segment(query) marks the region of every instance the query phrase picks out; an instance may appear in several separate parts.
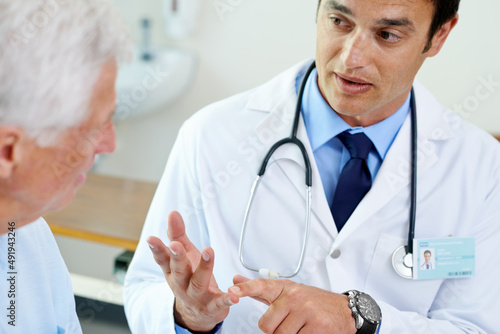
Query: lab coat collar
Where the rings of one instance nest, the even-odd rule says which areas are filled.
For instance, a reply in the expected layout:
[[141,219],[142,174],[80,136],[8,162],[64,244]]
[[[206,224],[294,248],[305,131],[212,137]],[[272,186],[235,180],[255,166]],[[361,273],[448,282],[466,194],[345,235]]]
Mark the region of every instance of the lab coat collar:
[[[295,86],[297,77],[302,78],[309,65],[312,63],[312,60],[306,60],[294,66],[262,85],[256,88],[246,104],[246,108],[252,110],[268,112],[275,112],[281,109],[283,103],[288,101],[293,95],[295,99],[297,95]],[[291,113],[292,119],[295,108],[291,109],[293,110],[287,112]],[[295,101],[292,102],[295,106]]]
[[[313,175],[312,198],[312,213],[320,221],[324,228],[335,240],[335,244],[339,244],[384,206],[398,193],[410,185],[410,175],[409,171],[411,122],[408,115],[381,167],[371,189],[353,213],[342,230],[338,235],[323,189],[321,181],[304,125],[301,116],[297,136],[304,144],[311,161],[311,168]],[[273,138],[263,143],[267,150],[277,141],[290,135],[295,111],[297,95],[295,85],[298,76],[302,77],[312,60],[307,60],[293,67],[255,90],[247,104],[247,109],[270,113],[256,127],[257,134],[272,133],[272,136],[259,136],[259,138]],[[418,174],[423,173],[439,160],[439,156],[435,146],[437,142],[453,138],[455,134],[449,123],[447,112],[420,83],[414,82],[417,112],[419,158],[418,163]],[[291,160],[304,167],[302,155],[294,145],[287,145],[275,152],[269,164],[276,163],[281,168],[295,188],[305,198],[304,168],[287,168],[284,162]]]

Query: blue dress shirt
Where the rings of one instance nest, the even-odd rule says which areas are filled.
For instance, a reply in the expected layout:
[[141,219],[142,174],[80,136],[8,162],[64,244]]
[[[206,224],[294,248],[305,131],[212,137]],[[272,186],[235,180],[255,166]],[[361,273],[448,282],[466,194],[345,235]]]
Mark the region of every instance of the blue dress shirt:
[[[176,334],[191,334],[193,333],[177,324],[175,324],[175,328]],[[217,324],[215,328],[209,333],[211,334],[217,334],[221,332],[223,322],[222,322],[218,324]]]
[[307,133],[313,152],[328,203],[332,203],[337,183],[342,170],[350,158],[348,151],[336,136],[346,130],[352,134],[364,132],[373,143],[376,150],[370,151],[367,161],[373,182],[387,153],[406,118],[410,109],[410,93],[401,108],[388,118],[378,123],[368,127],[357,127],[353,128],[349,125],[330,107],[321,94],[317,82],[317,73],[316,68],[311,74],[306,84],[303,98],[302,113]]

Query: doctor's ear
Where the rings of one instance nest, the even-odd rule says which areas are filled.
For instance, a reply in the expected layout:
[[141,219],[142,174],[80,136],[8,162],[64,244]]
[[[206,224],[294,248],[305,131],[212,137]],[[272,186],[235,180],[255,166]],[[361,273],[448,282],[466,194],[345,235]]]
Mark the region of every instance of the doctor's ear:
[[14,127],[0,126],[0,179],[6,179],[11,176],[17,162],[18,158],[18,150],[21,143],[21,139],[25,133],[21,129]]
[[442,27],[437,30],[432,39],[432,43],[427,51],[423,52],[429,57],[432,57],[438,54],[448,37],[451,31],[456,25],[459,17],[457,13],[453,18],[445,23]]

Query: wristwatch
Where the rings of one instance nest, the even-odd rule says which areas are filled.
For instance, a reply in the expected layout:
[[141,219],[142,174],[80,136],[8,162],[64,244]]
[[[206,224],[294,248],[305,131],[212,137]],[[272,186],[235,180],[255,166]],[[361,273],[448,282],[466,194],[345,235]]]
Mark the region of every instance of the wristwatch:
[[342,294],[349,296],[349,306],[356,323],[357,334],[375,334],[382,318],[382,314],[379,306],[371,296],[365,293],[354,290],[350,290]]

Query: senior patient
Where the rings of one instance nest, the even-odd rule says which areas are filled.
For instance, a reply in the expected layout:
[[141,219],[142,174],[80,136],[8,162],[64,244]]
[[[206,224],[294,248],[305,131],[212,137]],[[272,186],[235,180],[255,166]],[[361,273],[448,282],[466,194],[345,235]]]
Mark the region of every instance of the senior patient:
[[69,274],[49,227],[41,216],[48,211],[61,209],[73,199],[76,189],[84,183],[86,174],[92,166],[97,154],[113,152],[115,145],[115,132],[112,117],[116,105],[115,83],[118,62],[129,56],[129,37],[119,15],[108,1],[96,0],[73,1],[51,0],[47,1],[29,0],[18,1],[0,0],[0,259],[1,277],[0,282],[1,333],[82,333],[75,309],[75,303]]

